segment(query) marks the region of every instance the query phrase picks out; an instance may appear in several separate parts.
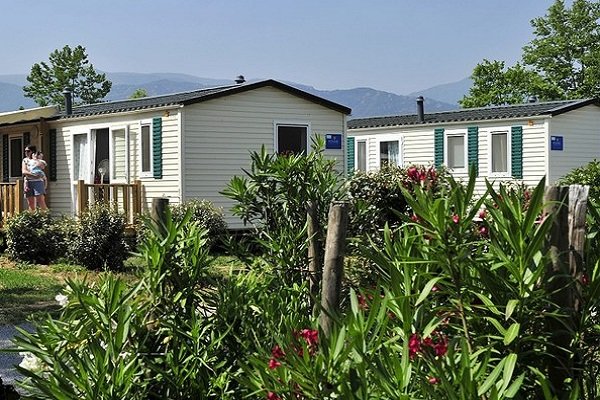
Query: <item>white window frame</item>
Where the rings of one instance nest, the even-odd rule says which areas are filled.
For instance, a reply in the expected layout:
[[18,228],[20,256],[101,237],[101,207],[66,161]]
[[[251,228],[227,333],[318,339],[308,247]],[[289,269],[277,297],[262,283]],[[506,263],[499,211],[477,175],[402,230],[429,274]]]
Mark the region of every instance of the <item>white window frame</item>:
[[311,151],[312,137],[311,123],[308,121],[297,121],[299,120],[292,121],[281,120],[273,122],[273,132],[274,142],[273,153],[278,153],[278,127],[302,127],[306,128],[306,148],[305,150],[307,155]]
[[[466,129],[461,129],[459,130],[446,130],[444,134],[444,164],[451,172],[458,173],[468,173],[468,137]],[[449,148],[448,143],[448,137],[463,137],[464,163],[464,167],[460,168],[455,168],[451,167],[448,163],[448,152]]]
[[[496,128],[498,129],[491,130],[487,133],[488,147],[488,177],[512,177],[512,164],[511,166],[512,156],[511,133],[510,128]],[[492,163],[493,145],[492,138],[494,134],[506,134],[507,138],[507,147],[506,151],[507,163],[507,172],[492,172]]]
[[355,171],[359,171],[358,166],[358,143],[364,143],[365,145],[365,170],[362,172],[368,172],[369,170],[369,143],[368,138],[362,138],[360,139],[355,137],[355,144],[354,165],[354,169]]
[[[9,181],[14,181],[18,179],[22,178],[22,162],[25,157],[24,152],[25,147],[30,143],[24,143],[23,136],[23,132],[19,132],[21,133],[9,134],[8,139],[9,152],[8,169]],[[11,141],[15,139],[21,139],[21,147],[20,151],[18,155],[13,154]],[[17,173],[14,177],[11,173],[11,166],[13,159],[16,156],[19,160],[19,166]]]
[[[375,160],[376,168],[381,169],[380,148],[382,142],[387,142],[398,141],[398,161],[397,166],[402,168],[404,160],[403,147],[404,149],[403,142],[403,137],[399,135],[382,135],[384,136],[377,137],[376,144]],[[367,160],[367,166],[369,163]]]
[[71,176],[72,184],[77,185],[79,178],[75,173],[75,137],[85,135],[87,142],[86,157],[88,164],[88,176],[83,179],[85,183],[94,183],[94,161],[91,156],[93,129],[83,129],[75,132],[71,135],[71,161],[72,159]]
[[[146,120],[141,120],[139,123],[139,136],[138,147],[139,161],[138,170],[140,178],[151,178],[154,176],[153,165],[153,156],[154,152],[153,147],[153,121],[150,119]],[[143,139],[142,130],[143,126],[148,126],[150,135],[149,136],[149,152],[150,158],[149,167],[149,171],[143,171],[143,151],[142,153],[143,145]]]

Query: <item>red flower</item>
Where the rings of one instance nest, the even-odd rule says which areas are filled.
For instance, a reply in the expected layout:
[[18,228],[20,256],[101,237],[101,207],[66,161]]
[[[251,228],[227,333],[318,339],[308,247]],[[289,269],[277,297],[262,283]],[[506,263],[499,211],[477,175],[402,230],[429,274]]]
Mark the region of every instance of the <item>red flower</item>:
[[483,220],[486,218],[487,214],[486,210],[481,210],[478,215],[479,218]]
[[419,337],[416,333],[411,335],[408,346],[409,348],[409,356],[412,361],[421,350],[421,342]]
[[482,237],[488,237],[489,233],[488,228],[486,226],[482,226],[479,228],[479,232]]
[[434,349],[436,356],[442,357],[443,356],[447,353],[448,348],[447,339],[444,338],[441,342],[439,342],[434,345]]
[[452,221],[456,224],[458,224],[460,220],[460,217],[456,214],[455,213],[452,217]]
[[272,357],[269,361],[268,368],[272,370],[277,368],[277,367],[281,366],[281,363],[275,359],[273,358]]
[[588,275],[584,273],[581,277],[580,280],[581,284],[585,286],[587,286],[589,283],[589,277]]
[[360,310],[364,310],[368,309],[368,304],[366,298],[362,294],[358,294],[357,297],[358,302]]
[[419,174],[416,167],[413,166],[407,169],[407,175],[411,180],[416,181],[419,179]]
[[279,400],[281,399],[276,393],[272,392],[269,391],[267,394],[267,400]]
[[285,353],[284,352],[280,347],[279,345],[275,345],[272,350],[272,356],[276,359],[280,359],[285,357]]
[[434,285],[431,290],[433,292],[437,292],[441,289],[436,285]]
[[413,223],[418,223],[420,222],[420,218],[415,214],[414,213],[411,217],[411,221],[415,222]]
[[309,346],[316,345],[318,342],[318,330],[304,329],[300,332],[300,336],[304,338]]
[[438,383],[440,382],[438,378],[434,377],[431,377],[428,379],[429,383],[433,385]]

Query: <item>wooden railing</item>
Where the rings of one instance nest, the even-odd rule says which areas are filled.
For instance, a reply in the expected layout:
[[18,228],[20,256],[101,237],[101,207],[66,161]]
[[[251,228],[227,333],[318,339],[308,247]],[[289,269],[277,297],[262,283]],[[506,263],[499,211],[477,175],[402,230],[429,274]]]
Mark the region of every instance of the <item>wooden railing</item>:
[[0,211],[1,209],[0,227],[4,226],[7,219],[23,211],[24,207],[23,199],[24,197],[24,193],[23,180],[20,179],[15,182],[5,183],[0,183]]
[[109,204],[114,210],[124,214],[126,218],[126,223],[130,226],[134,224],[136,216],[140,215],[142,211],[142,188],[141,181],[137,180],[132,184],[88,184],[79,179],[77,187],[77,210],[79,215],[86,210],[92,205],[100,203]]

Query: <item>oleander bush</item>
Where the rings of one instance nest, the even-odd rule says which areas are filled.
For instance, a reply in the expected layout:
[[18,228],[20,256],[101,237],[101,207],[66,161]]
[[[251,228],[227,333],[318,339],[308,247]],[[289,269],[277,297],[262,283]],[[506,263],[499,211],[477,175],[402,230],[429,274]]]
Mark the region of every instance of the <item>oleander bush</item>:
[[64,254],[66,247],[62,226],[60,220],[52,217],[49,212],[37,210],[29,212],[22,212],[8,219],[6,226],[6,247],[7,253],[11,259],[22,262],[47,264]]
[[101,269],[118,270],[122,269],[124,261],[130,253],[124,237],[125,220],[123,215],[113,210],[109,205],[97,204],[83,212],[71,226],[66,226],[63,230],[70,239],[68,253],[69,258],[75,263],[90,269],[97,270]]
[[211,246],[218,244],[220,240],[226,232],[227,228],[222,209],[216,207],[212,202],[205,200],[192,199],[177,205],[170,206],[172,217],[175,221],[182,221],[189,209],[191,216],[191,221],[197,222],[199,226],[208,231],[207,238]]
[[594,160],[583,166],[574,169],[559,180],[559,184],[564,185],[576,184],[585,185],[589,185],[590,188],[589,193],[589,198],[593,201],[598,204],[600,203],[600,161]]

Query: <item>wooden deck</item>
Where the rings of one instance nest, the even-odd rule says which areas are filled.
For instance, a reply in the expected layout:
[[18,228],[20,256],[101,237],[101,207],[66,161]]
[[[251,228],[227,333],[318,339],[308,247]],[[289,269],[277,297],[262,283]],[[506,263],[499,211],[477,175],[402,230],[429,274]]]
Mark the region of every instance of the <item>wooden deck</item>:
[[23,180],[21,178],[15,182],[4,183],[0,183],[0,207],[1,213],[0,224],[0,228],[4,226],[8,218],[9,218],[23,211],[24,209],[24,191]]
[[132,226],[135,222],[137,216],[141,214],[142,210],[142,186],[141,181],[137,180],[131,184],[88,184],[81,180],[77,184],[77,214],[79,215],[93,205],[100,203],[108,204],[116,211],[125,215],[127,225]]

